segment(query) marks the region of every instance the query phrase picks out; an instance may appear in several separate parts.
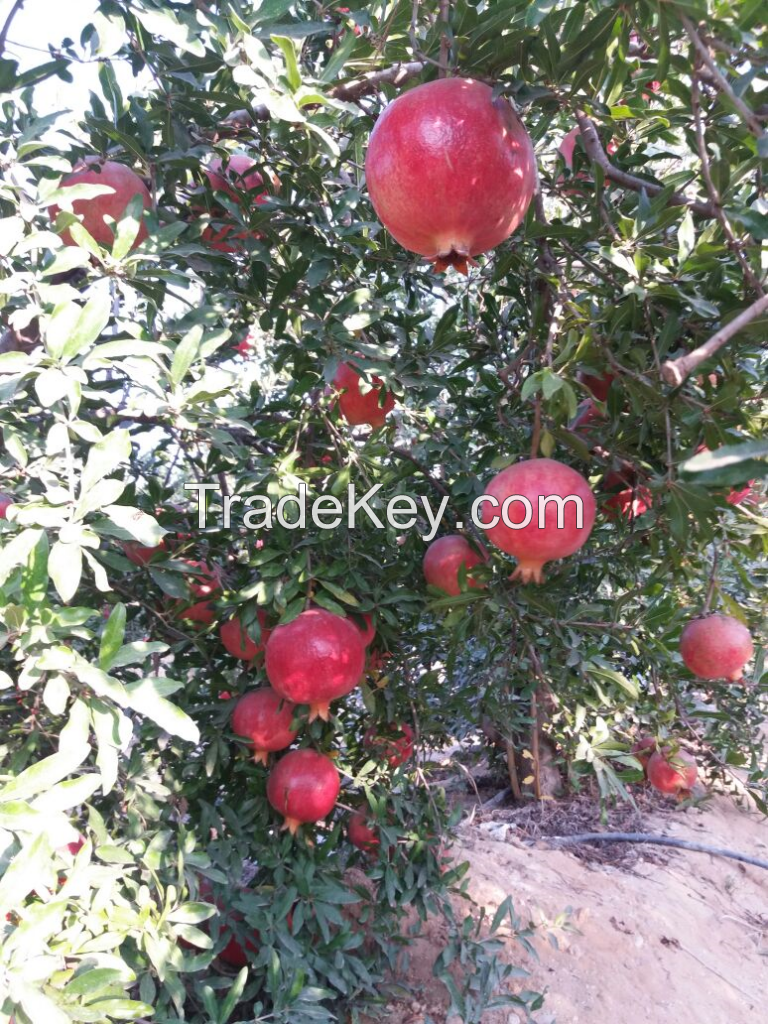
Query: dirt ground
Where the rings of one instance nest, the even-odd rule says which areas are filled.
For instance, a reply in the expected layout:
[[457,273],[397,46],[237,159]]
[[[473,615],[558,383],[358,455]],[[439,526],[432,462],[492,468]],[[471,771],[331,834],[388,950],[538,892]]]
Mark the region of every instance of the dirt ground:
[[[473,813],[462,826],[454,857],[470,862],[470,893],[492,913],[511,894],[519,917],[536,925],[537,960],[529,958],[508,932],[503,958],[530,971],[528,978],[513,982],[520,989],[546,992],[545,1007],[534,1015],[538,1024],[648,1024],[649,1020],[684,1024],[748,1024],[768,1019],[768,871],[718,857],[657,846],[620,844],[552,849],[545,836],[591,831],[639,831],[698,841],[768,860],[768,825],[763,817],[717,795],[700,807],[681,810],[663,798],[640,794],[637,812],[626,804],[612,812],[608,824],[598,822],[595,800],[587,799]],[[444,990],[431,974],[443,927],[436,922],[415,947],[407,980],[414,993],[412,1000],[388,1009],[386,1024],[461,1024],[457,1017],[446,1018]],[[515,1024],[526,1019],[523,1010],[487,1011],[482,1024]]]

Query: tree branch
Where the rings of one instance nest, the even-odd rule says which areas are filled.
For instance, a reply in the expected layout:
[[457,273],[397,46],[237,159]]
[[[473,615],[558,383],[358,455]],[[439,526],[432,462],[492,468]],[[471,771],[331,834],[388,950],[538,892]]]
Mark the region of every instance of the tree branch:
[[[641,192],[645,191],[649,196],[656,196],[665,190],[662,185],[642,179],[616,168],[610,161],[603,148],[593,121],[582,110],[577,110],[576,115],[586,151],[589,157],[602,168],[607,178],[634,191]],[[691,199],[681,192],[674,192],[669,199],[669,205],[688,207],[699,216],[710,218],[717,218],[716,208],[712,202],[703,202]]]
[[713,355],[742,329],[768,309],[768,295],[763,295],[717,332],[704,344],[677,359],[664,362],[661,367],[661,375],[668,384],[677,387],[705,361]]
[[424,61],[413,61],[400,63],[379,71],[371,72],[358,79],[354,79],[341,82],[329,91],[330,96],[336,99],[354,102],[364,95],[378,90],[381,85],[388,84],[398,86],[420,74],[426,65]]
[[732,859],[768,870],[768,861],[748,856],[739,852],[675,838],[642,833],[588,833],[583,834],[564,836],[550,836],[542,837],[544,841],[565,845],[571,845],[592,842],[617,842],[648,843],[689,850]]
[[731,104],[739,113],[749,129],[758,139],[764,135],[764,131],[754,113],[741,98],[737,95],[728,81],[722,74],[707,45],[703,42],[694,25],[688,17],[680,14],[681,21],[696,50],[710,72],[718,89],[727,96]]
[[4,53],[8,33],[10,29],[12,22],[23,6],[26,0],[16,0],[11,10],[8,15],[0,33],[0,55]]

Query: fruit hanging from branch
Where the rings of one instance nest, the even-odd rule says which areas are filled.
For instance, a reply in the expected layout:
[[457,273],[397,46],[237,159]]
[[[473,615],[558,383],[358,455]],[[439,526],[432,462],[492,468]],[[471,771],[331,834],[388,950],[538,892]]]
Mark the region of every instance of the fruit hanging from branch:
[[473,567],[488,560],[487,552],[478,553],[462,535],[454,534],[439,538],[430,544],[424,556],[423,565],[424,575],[427,583],[440,589],[450,596],[457,596],[461,591],[459,580],[459,571],[463,566],[467,572],[466,582],[469,588],[483,588],[485,584],[472,578],[469,572]]
[[237,702],[232,717],[232,728],[234,733],[249,740],[253,749],[253,758],[255,762],[267,765],[269,753],[285,749],[296,740],[299,731],[290,728],[296,707],[282,698],[271,689],[267,687],[248,693]]
[[647,777],[652,786],[660,792],[665,794],[677,796],[681,800],[687,798],[696,782],[698,773],[696,761],[692,756],[681,750],[672,753],[669,749],[665,748],[652,754],[648,762],[646,770]]
[[735,683],[743,677],[743,668],[752,657],[754,652],[752,637],[746,626],[733,616],[715,613],[690,621],[683,630],[680,642],[680,652],[684,663],[689,670],[702,679],[725,679]]
[[264,611],[259,610],[257,616],[261,629],[261,637],[258,643],[251,639],[237,616],[222,624],[219,631],[222,642],[226,650],[234,657],[251,662],[260,653],[265,650],[271,631],[266,628],[267,615]]
[[[144,209],[151,210],[152,203],[148,189],[140,177],[125,165],[112,161],[89,160],[62,179],[61,188],[65,190],[76,185],[101,185],[111,188],[111,192],[89,198],[76,199],[72,200],[72,212],[80,219],[83,226],[99,245],[110,248],[114,240],[113,227],[104,220],[105,216],[117,222],[121,220],[129,203],[137,195],[141,196]],[[132,249],[147,239],[148,233],[142,218]],[[76,244],[69,231],[65,230],[61,236],[63,244],[71,246]],[[50,209],[51,218],[55,220],[60,208],[55,206]]]
[[126,557],[134,564],[138,566],[145,566],[151,562],[155,557],[162,553],[166,552],[167,549],[164,540],[157,545],[153,546],[144,546],[135,541],[125,541],[120,544]]
[[351,843],[360,850],[368,854],[375,853],[380,844],[378,829],[370,824],[368,816],[364,811],[360,810],[350,815],[347,831],[348,837]]
[[[226,162],[219,158],[214,159],[203,170],[213,191],[223,193],[245,208],[251,204],[262,205],[269,199],[269,192],[265,190],[254,195],[255,190],[265,182],[262,174],[256,169],[257,165],[253,159],[244,154],[233,154]],[[262,235],[245,231],[238,231],[234,225],[226,223],[218,227],[210,225],[205,228],[202,236],[214,250],[232,253],[242,250],[242,244],[237,245],[250,236],[258,240]],[[224,220],[230,215],[220,206],[216,211],[217,219]],[[276,188],[278,183],[275,177],[274,182]]]
[[359,684],[365,667],[365,643],[360,629],[350,620],[324,609],[314,608],[303,612],[294,620],[273,630],[266,647],[265,666],[268,679],[277,693],[296,704],[308,704],[310,708],[309,722],[319,717],[327,721],[330,715],[330,702],[350,692]]
[[371,134],[365,165],[367,185],[373,206],[383,225],[402,246],[431,260],[438,272],[452,266],[465,274],[470,258],[498,246],[516,229],[525,216],[536,187],[535,155],[529,136],[509,102],[504,97],[493,98],[493,90],[484,83],[470,79],[446,78],[426,83],[400,95],[384,109]]
[[390,768],[396,768],[407,762],[413,754],[414,748],[414,733],[412,728],[406,723],[393,722],[376,724],[369,727],[363,735],[363,746],[370,751],[373,756],[389,764]]
[[267,788],[267,797],[272,807],[284,816],[284,827],[294,835],[300,824],[320,821],[329,815],[335,806],[340,788],[340,779],[337,769],[330,758],[311,749],[303,749],[290,752],[280,759],[270,773]]
[[375,428],[383,427],[387,414],[395,408],[395,399],[391,392],[387,392],[382,401],[382,380],[377,376],[370,377],[371,389],[364,393],[360,387],[364,382],[361,374],[352,363],[346,362],[339,365],[333,381],[334,386],[341,392],[338,401],[340,412],[350,425],[368,425]]
[[[485,501],[479,510],[483,523],[491,523],[496,516],[499,520],[485,531],[489,540],[499,548],[518,559],[518,565],[511,578],[526,582],[543,582],[543,567],[547,562],[569,556],[581,548],[589,537],[595,520],[596,502],[588,483],[577,471],[555,460],[541,458],[522,461],[508,467],[491,480],[484,491],[497,500],[497,507]],[[507,506],[507,518],[514,526],[507,525],[502,519],[502,506],[514,496],[527,499],[529,506],[519,500],[511,500]],[[558,528],[559,506],[562,502],[562,528]],[[581,515],[578,502],[567,498],[581,499]],[[543,516],[539,499],[551,499],[542,502]]]

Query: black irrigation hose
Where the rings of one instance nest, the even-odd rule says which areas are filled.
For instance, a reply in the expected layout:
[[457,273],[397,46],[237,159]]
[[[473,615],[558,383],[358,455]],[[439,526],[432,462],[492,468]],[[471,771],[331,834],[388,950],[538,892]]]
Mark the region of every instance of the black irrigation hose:
[[689,850],[732,859],[768,870],[768,861],[756,858],[734,851],[709,846],[695,842],[650,834],[638,833],[587,833],[578,835],[562,836],[542,836],[541,840],[566,845],[573,845],[591,842],[615,842],[648,843]]

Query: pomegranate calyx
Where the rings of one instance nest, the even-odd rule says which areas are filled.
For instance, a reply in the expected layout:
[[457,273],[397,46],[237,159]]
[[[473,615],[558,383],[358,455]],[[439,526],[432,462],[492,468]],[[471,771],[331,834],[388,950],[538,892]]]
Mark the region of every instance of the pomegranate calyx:
[[519,561],[517,567],[511,575],[510,580],[515,581],[519,581],[524,584],[533,583],[542,584],[545,578],[543,574],[543,563]]
[[308,722],[310,723],[318,718],[327,723],[330,719],[330,702],[325,701],[323,702],[314,702],[309,704],[310,712],[309,710]]

